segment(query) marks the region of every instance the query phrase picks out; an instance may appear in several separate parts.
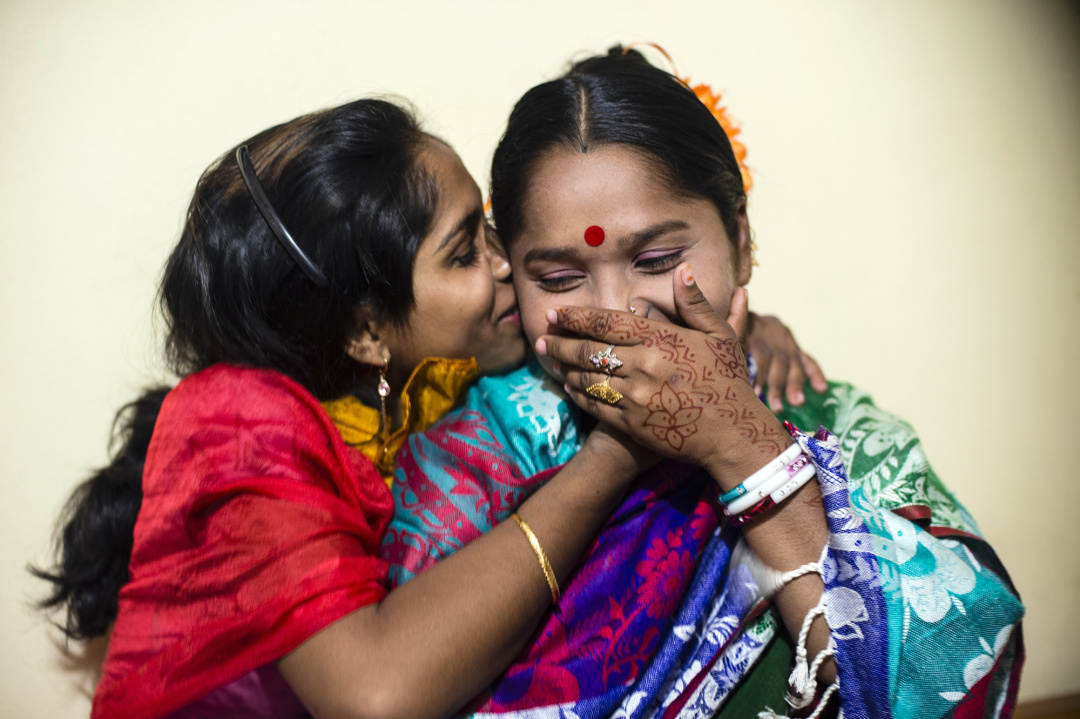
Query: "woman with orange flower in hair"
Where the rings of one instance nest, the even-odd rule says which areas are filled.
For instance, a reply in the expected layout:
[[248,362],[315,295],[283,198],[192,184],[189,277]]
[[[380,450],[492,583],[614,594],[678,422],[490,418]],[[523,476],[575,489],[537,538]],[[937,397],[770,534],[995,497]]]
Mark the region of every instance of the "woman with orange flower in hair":
[[[755,395],[756,378],[738,340],[753,263],[746,200],[749,178],[721,124],[727,119],[707,88],[689,86],[618,46],[608,54],[579,61],[564,76],[532,88],[516,104],[492,163],[492,214],[511,261],[523,327],[537,356],[512,374],[480,379],[461,406],[399,452],[394,488],[395,514],[383,544],[393,581],[407,588],[456,550],[515,518],[516,505],[574,457],[598,429],[622,431],[663,459],[637,480],[570,576],[548,573],[541,553],[536,585],[549,588],[554,607],[517,661],[469,709],[484,717],[763,717],[795,712],[797,716],[894,717],[1009,716],[1014,705],[1023,655],[1019,622],[1024,610],[1004,570],[971,518],[933,472],[910,425],[876,407],[865,392],[835,381],[800,407],[785,403],[774,416]],[[541,546],[555,538],[537,533]]]

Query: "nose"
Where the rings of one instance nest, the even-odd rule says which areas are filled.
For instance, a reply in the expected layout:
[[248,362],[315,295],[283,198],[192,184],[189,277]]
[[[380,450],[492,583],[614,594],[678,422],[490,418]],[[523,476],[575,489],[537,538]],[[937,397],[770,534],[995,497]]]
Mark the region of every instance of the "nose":
[[642,288],[635,285],[632,281],[628,282],[621,276],[605,277],[603,281],[597,281],[598,289],[596,296],[597,306],[605,309],[623,312],[631,312],[645,318],[648,314],[650,304],[646,297],[648,293],[641,292]]
[[620,311],[628,311],[631,293],[627,291],[628,288],[620,283],[608,283],[608,286],[603,288],[599,294],[598,299],[598,306],[604,309]]
[[498,235],[490,225],[485,225],[485,232],[484,236],[485,244],[484,249],[488,257],[491,264],[493,275],[497,281],[505,281],[511,276],[511,270],[507,255],[501,241]]
[[510,277],[511,273],[510,265],[507,259],[498,253],[490,253],[490,259],[493,275],[497,281],[505,281]]

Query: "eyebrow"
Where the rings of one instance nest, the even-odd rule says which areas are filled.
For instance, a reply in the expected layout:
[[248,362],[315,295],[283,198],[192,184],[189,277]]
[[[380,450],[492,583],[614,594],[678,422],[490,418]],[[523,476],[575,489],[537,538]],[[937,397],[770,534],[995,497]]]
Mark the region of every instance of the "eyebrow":
[[436,249],[436,252],[441,251],[447,244],[468,227],[477,223],[482,215],[482,208],[477,207],[459,221],[442,239]]
[[528,264],[539,261],[559,261],[574,260],[578,259],[581,255],[577,248],[571,247],[557,247],[555,248],[535,248],[527,252],[523,259],[523,264]]
[[662,222],[632,234],[619,238],[618,243],[621,248],[631,247],[647,243],[648,242],[670,232],[689,229],[689,225],[685,221],[679,220],[669,220],[671,221]]
[[[630,248],[644,244],[665,234],[679,230],[689,229],[689,224],[681,220],[672,220],[662,222],[639,231],[622,237],[617,240],[621,249]],[[539,261],[560,261],[575,260],[581,257],[581,251],[576,245],[550,248],[535,248],[527,252],[523,259],[523,265]]]

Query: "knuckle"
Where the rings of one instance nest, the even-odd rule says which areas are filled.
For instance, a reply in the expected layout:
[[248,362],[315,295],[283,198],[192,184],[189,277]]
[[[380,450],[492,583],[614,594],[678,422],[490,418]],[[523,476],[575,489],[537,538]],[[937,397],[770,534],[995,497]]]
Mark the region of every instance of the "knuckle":
[[588,395],[587,389],[591,384],[590,378],[588,376],[586,372],[579,372],[579,378],[577,384],[579,389],[585,396],[590,397],[592,396]]
[[642,357],[633,365],[633,371],[636,375],[640,375],[644,377],[650,377],[654,374],[655,360],[651,354]]
[[590,368],[589,358],[591,355],[589,348],[586,344],[582,343],[578,350],[578,356],[577,361],[579,365],[584,368]]

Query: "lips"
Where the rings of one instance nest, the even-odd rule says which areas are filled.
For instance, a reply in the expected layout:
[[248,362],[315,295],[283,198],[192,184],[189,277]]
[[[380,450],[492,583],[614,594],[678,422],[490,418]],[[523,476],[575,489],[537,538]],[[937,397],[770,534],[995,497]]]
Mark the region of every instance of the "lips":
[[498,318],[498,324],[510,323],[517,324],[521,324],[520,315],[518,306],[516,304],[511,307]]

